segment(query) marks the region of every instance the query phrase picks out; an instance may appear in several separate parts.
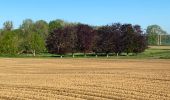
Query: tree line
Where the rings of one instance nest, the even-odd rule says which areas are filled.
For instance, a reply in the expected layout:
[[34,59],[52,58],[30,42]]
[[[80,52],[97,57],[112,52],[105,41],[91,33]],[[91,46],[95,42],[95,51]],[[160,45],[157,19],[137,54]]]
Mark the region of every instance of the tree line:
[[45,22],[47,21],[41,20],[34,22],[30,19],[25,19],[18,29],[13,29],[13,23],[10,21],[6,21],[3,25],[3,29],[0,30],[0,54],[31,54],[35,55],[41,53],[48,53],[64,55],[65,54],[71,53],[74,58],[74,53],[83,53],[85,57],[87,53],[93,53],[97,56],[99,54],[104,54],[108,56],[109,56],[109,53],[113,53],[117,56],[123,54],[121,53],[126,53],[127,55],[130,53],[137,54],[143,52],[147,47],[147,38],[146,36],[139,25],[125,24],[115,23],[110,25],[98,26],[91,26],[86,24],[78,23],[72,23],[66,22],[62,20],[55,20],[48,22],[50,23]]

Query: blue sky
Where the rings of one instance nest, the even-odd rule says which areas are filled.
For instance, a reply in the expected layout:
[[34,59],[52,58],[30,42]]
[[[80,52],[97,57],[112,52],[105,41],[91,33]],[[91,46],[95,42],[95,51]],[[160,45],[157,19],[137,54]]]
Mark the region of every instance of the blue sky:
[[41,19],[45,20],[48,22],[51,20],[57,19],[61,19],[72,22],[80,22],[93,25],[101,25],[110,24],[115,22],[126,23],[138,24],[141,25],[145,30],[148,25],[156,24],[160,25],[163,29],[170,33],[170,0],[0,0],[0,28],[2,28],[2,26],[3,22],[9,20],[13,21],[15,28],[16,28],[21,24],[24,19],[29,18],[33,19],[35,21]]

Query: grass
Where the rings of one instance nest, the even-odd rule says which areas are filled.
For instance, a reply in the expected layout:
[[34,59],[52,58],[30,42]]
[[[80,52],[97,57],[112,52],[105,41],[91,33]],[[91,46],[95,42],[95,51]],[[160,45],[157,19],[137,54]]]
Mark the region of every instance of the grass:
[[[149,48],[145,50],[146,51],[137,55],[132,55],[132,54],[128,56],[124,56],[127,54],[122,54],[122,56],[114,56],[114,54],[110,54],[109,58],[107,59],[170,59],[170,46],[150,46]],[[18,58],[59,58],[62,56],[60,55],[45,53],[41,53],[43,54],[37,54],[36,57],[32,57],[34,56],[31,54],[27,54],[13,55],[5,54],[1,54],[0,57]],[[83,54],[81,53],[76,53],[75,56],[75,58],[85,58]],[[86,58],[96,58],[95,55],[96,54],[87,54]],[[63,58],[72,58],[72,55],[70,54],[65,54],[67,55],[63,55]],[[100,58],[108,58],[104,55],[106,54],[101,54],[97,57]]]
[[149,47],[149,49],[148,49],[143,53],[142,53],[139,55],[147,58],[152,58],[165,59],[170,59],[170,46],[151,46],[153,47]]

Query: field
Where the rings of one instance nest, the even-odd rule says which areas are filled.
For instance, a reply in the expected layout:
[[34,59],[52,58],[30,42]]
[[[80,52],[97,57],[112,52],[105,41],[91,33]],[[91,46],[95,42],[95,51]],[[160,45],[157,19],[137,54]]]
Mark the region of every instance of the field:
[[5,100],[54,100],[58,99],[65,100],[65,99],[70,100],[88,99],[89,100],[104,100],[111,99],[109,100],[120,99],[125,99],[129,100],[138,99],[140,100],[145,99],[157,100],[155,99],[164,100],[170,100],[170,61],[157,59],[148,60],[122,59],[78,59],[80,58],[72,59],[71,58],[65,59],[51,59],[15,58],[0,58],[0,99]]

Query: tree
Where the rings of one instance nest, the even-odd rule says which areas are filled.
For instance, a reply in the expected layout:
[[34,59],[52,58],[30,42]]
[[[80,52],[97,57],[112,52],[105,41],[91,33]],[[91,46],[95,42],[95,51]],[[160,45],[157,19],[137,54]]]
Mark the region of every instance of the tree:
[[78,45],[78,49],[79,51],[84,53],[84,56],[86,56],[86,53],[92,51],[92,45],[94,38],[94,32],[93,28],[88,25],[82,24],[78,24],[76,28],[77,32],[76,30],[78,40],[78,44],[76,45]]
[[21,39],[22,37],[21,41],[22,40],[20,47],[21,53],[32,53],[33,55],[34,57],[36,53],[39,53],[45,51],[45,38],[48,33],[47,34],[48,30],[47,28],[48,26],[45,22],[41,20],[36,22],[35,24],[31,19],[27,19],[26,20],[25,19],[20,27],[21,31],[22,29],[22,34],[23,32]]
[[64,24],[64,21],[59,19],[51,21],[49,23],[49,32],[53,32],[54,30],[59,28],[63,28]]
[[121,30],[123,35],[122,40],[123,38],[122,42],[123,40],[123,48],[124,50],[123,51],[127,53],[128,56],[128,54],[133,52],[134,44],[134,40],[135,36],[134,38],[135,34],[132,24],[124,24],[123,26],[122,24]]
[[156,25],[151,25],[149,26],[148,26],[146,31],[147,31],[148,40],[148,44],[151,45],[157,45],[157,44],[158,40],[157,42],[158,38],[158,35],[162,35],[167,34],[167,32],[163,30],[160,26]]
[[133,54],[134,52],[137,56],[138,53],[144,52],[147,47],[147,40],[145,35],[136,34],[135,38],[134,39],[135,44],[134,45]]
[[70,26],[66,26],[64,29],[67,35],[66,37],[67,39],[66,38],[67,41],[67,46],[68,44],[67,48],[70,49],[68,51],[72,53],[72,57],[74,58],[74,54],[77,50],[78,39],[77,36],[76,29],[76,25],[68,25]]
[[36,21],[34,25],[34,30],[39,34],[40,34],[45,40],[48,35],[48,23],[47,22],[43,20],[38,20],[40,21]]
[[20,25],[20,29],[24,32],[21,32],[26,36],[32,32],[34,28],[34,23],[31,19],[28,19],[24,20],[21,26]]
[[114,47],[113,41],[113,37],[114,35],[113,34],[112,27],[108,25],[100,27],[97,31],[97,36],[96,34],[95,41],[96,41],[95,44],[95,48],[93,50],[97,53],[106,53],[107,57],[109,56],[107,55],[113,51],[113,45]]
[[111,25],[112,30],[113,34],[112,32],[113,36],[113,51],[117,56],[121,54],[123,51],[123,47],[124,49],[123,44],[123,38],[122,40],[123,36],[121,29],[122,25],[120,23],[116,23]]
[[5,23],[4,21],[3,28],[3,29],[7,31],[11,31],[13,29],[13,25],[12,21],[6,21]]
[[29,46],[33,54],[34,57],[37,53],[42,53],[45,49],[45,45],[44,38],[39,34],[35,32],[33,33],[28,37],[29,39]]
[[30,43],[29,45],[30,41],[30,37],[34,30],[34,22],[30,19],[25,19],[22,24],[21,24],[19,29],[21,30],[20,39],[21,39],[21,43],[19,48],[20,52],[18,53],[32,53],[31,50]]
[[16,54],[17,54],[18,50],[19,43],[18,42],[18,38],[17,34],[16,34],[12,31],[3,31],[1,36],[0,37],[0,53],[3,54],[13,54],[11,55]]
[[134,40],[134,46],[133,53],[137,53],[136,54],[143,52],[147,47],[147,38],[145,34],[142,34],[143,32],[140,26],[139,25],[135,25],[134,28],[135,33]]
[[50,33],[48,37],[47,38],[46,42],[46,46],[49,52],[53,54],[65,54],[67,45],[66,42],[66,34],[64,30],[65,29],[58,28],[60,29],[57,29]]
[[143,33],[140,26],[138,25],[133,26],[130,24],[126,24],[122,25],[119,23],[114,23],[116,24],[108,25],[104,26],[97,29],[97,35],[95,37],[95,42],[93,47],[93,51],[99,53],[106,53],[107,56],[107,58],[109,53],[114,52],[117,56],[123,52],[126,52],[128,56],[128,53],[133,53],[135,52],[136,54],[144,51],[146,48],[147,47],[146,36],[141,33]]

